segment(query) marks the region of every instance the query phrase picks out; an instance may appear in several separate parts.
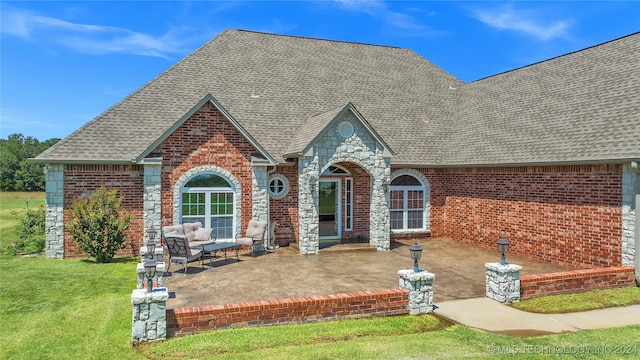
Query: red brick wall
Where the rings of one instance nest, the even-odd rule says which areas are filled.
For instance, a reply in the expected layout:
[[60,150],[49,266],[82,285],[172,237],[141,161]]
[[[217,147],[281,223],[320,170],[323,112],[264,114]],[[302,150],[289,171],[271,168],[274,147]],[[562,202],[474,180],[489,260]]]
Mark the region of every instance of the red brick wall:
[[292,242],[297,242],[299,230],[298,199],[298,166],[297,161],[291,166],[278,166],[273,173],[285,176],[289,182],[289,191],[285,197],[281,199],[270,199],[270,219],[278,223],[276,230],[276,243],[280,246],[285,246]]
[[360,238],[369,239],[370,231],[369,233],[370,215],[371,177],[363,168],[353,163],[339,163],[335,165],[343,167],[352,174],[350,176],[353,180],[353,219],[352,221],[353,227],[351,231],[345,231],[345,221],[346,209],[344,199],[346,187],[345,186],[344,176],[340,177],[342,186],[342,200],[340,198],[342,210],[342,237],[348,239],[352,238],[356,239]]
[[167,337],[181,336],[211,330],[221,329],[231,327],[240,327],[315,322],[348,318],[354,318],[408,314],[408,291],[401,289],[393,289],[331,295],[254,302],[173,309],[167,311]]
[[[89,198],[96,190],[102,186],[109,190],[116,189],[119,196],[123,197],[122,208],[136,217],[126,233],[127,239],[133,242],[134,249],[129,247],[120,251],[118,255],[126,256],[135,255],[144,242],[143,235],[143,167],[139,165],[65,165],[64,172],[64,224],[69,220],[73,202],[77,199]],[[78,246],[69,233],[65,230],[64,258],[84,256],[84,254],[77,252]]]
[[612,267],[608,268],[589,269],[547,274],[521,276],[520,280],[521,292],[521,299],[531,298],[550,295],[562,294],[601,289],[629,286],[635,285],[634,271],[634,267]]
[[215,165],[228,171],[234,175],[240,183],[242,188],[242,229],[246,229],[248,223],[252,216],[252,171],[249,154],[258,152],[227,119],[210,103],[207,103],[177,129],[158,147],[153,151],[163,153],[162,176],[162,226],[173,225],[173,188],[175,184],[184,173],[193,168],[204,165]]
[[504,235],[511,243],[510,252],[544,261],[583,267],[602,267],[619,266],[621,262],[621,236],[622,168],[618,165],[554,166],[532,167],[442,169],[419,170],[431,181],[431,236],[443,236],[493,249],[498,238]]

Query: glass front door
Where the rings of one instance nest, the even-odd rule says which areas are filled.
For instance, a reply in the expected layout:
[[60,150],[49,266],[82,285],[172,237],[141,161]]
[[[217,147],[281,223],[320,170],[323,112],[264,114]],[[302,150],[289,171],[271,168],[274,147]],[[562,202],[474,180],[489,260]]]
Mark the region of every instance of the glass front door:
[[321,179],[319,182],[319,234],[321,238],[340,238],[341,234],[340,197],[340,181],[337,179]]

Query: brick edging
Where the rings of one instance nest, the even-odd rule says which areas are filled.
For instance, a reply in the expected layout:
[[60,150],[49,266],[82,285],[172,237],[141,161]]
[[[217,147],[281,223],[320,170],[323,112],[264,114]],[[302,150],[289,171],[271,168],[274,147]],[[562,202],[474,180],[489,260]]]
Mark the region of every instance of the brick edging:
[[409,293],[406,289],[392,289],[306,297],[282,299],[240,303],[171,309],[167,309],[167,337],[176,337],[205,331],[225,328],[315,322],[351,318],[408,314]]
[[634,275],[635,271],[634,267],[627,266],[587,269],[555,273],[520,276],[521,299],[560,294],[628,286],[635,285],[635,280]]

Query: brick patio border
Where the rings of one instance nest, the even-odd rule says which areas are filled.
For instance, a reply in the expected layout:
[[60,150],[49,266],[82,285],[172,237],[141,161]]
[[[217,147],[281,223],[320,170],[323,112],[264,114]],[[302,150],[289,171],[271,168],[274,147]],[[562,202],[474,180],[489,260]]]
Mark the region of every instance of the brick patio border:
[[619,267],[599,268],[544,274],[520,276],[521,299],[531,298],[550,295],[572,293],[593,290],[629,286],[635,285],[634,272],[634,267],[621,266]]
[[236,328],[243,327],[314,322],[352,318],[409,314],[409,294],[407,290],[401,289],[390,289],[329,295],[241,303],[172,309],[167,309],[167,337],[175,337],[207,331],[232,327]]

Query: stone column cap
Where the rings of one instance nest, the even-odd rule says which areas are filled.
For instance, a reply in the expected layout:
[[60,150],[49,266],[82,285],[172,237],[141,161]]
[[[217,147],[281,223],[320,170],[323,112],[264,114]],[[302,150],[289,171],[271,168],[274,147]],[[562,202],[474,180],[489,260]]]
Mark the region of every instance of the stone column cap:
[[435,278],[435,274],[429,272],[425,270],[422,270],[418,272],[414,272],[414,270],[412,269],[404,269],[398,271],[398,276],[409,281],[413,281],[432,280]]
[[154,288],[152,292],[147,292],[147,289],[136,289],[132,291],[131,300],[132,304],[139,304],[146,303],[167,301],[169,298],[169,293],[167,289],[163,287],[161,288]]
[[499,262],[494,262],[492,263],[485,263],[485,267],[486,269],[495,271],[500,272],[515,272],[520,271],[522,270],[522,266],[515,264],[502,264]]

